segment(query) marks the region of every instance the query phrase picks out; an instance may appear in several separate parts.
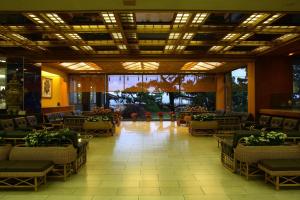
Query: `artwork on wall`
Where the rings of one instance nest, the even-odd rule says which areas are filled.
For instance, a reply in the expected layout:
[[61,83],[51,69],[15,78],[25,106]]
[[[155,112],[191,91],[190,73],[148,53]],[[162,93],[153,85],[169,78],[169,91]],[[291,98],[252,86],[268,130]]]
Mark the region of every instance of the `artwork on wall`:
[[45,98],[52,98],[52,79],[48,78],[42,77],[42,97]]

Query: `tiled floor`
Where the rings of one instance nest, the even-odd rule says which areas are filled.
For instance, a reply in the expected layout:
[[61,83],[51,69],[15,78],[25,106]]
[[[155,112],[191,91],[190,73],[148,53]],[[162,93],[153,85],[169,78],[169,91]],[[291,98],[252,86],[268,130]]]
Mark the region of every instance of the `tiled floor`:
[[46,186],[42,186],[38,192],[28,191],[0,191],[0,199],[11,200],[81,200],[201,200],[265,200],[300,199],[300,189],[283,189],[279,191],[275,191],[273,186],[265,184],[262,179],[251,180],[247,181],[244,177],[231,173],[221,165],[216,140],[211,137],[193,137],[189,135],[186,127],[178,127],[172,122],[122,122],[121,127],[117,129],[117,134],[113,137],[95,138],[91,141],[88,153],[88,161],[85,167],[78,174],[74,175],[65,182],[57,181],[49,181]]

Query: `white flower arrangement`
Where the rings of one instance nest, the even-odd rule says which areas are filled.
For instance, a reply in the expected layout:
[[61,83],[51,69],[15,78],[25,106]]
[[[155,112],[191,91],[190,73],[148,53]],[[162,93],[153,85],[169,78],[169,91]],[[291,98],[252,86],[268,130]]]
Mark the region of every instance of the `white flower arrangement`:
[[252,135],[248,137],[245,137],[242,139],[246,145],[251,146],[257,146],[274,145],[282,145],[287,137],[287,135],[281,132],[278,132],[272,131],[270,132],[266,132],[268,133],[263,132],[259,135]]

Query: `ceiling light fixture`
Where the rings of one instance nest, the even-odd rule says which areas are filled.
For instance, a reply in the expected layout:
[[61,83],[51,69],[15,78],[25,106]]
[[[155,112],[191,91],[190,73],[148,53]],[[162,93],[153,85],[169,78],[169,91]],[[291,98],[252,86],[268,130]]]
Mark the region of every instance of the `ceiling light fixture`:
[[283,34],[285,35],[278,37],[280,38],[275,39],[276,41],[280,41],[284,42],[292,39],[300,35],[298,34]]
[[57,15],[59,14],[53,13],[46,13],[46,15],[50,20],[56,24],[65,24],[64,20]]
[[173,45],[166,45],[165,48],[165,50],[173,50],[175,46]]
[[176,49],[176,50],[180,50],[179,51],[184,49],[186,46],[184,45],[178,45]]
[[19,34],[18,34],[15,33],[11,35],[21,40],[29,40],[27,38]]
[[244,27],[250,26],[254,26],[263,20],[267,17],[269,16],[269,14],[263,13],[254,13],[245,20],[242,22],[240,26],[246,26]]
[[179,38],[180,37],[180,33],[170,33],[168,39],[170,40],[174,40]]
[[123,62],[122,64],[125,69],[128,70],[156,70],[158,69],[160,64],[158,63],[160,62]]
[[126,50],[127,49],[126,45],[118,45],[118,48],[121,50]]
[[236,33],[230,33],[228,34],[221,40],[226,41],[232,41],[236,39],[236,38],[240,36],[240,34]]
[[61,40],[65,40],[65,36],[64,38],[61,34],[55,34],[56,37]]
[[115,32],[113,33],[112,34],[112,35],[114,39],[119,40],[123,39],[123,37],[121,33],[119,32]]
[[208,13],[197,13],[193,19],[191,27],[192,26],[197,26],[201,24],[207,19],[208,15]]
[[192,38],[194,35],[194,33],[185,33],[183,37],[184,40],[188,40],[192,39]]
[[183,24],[187,22],[190,16],[190,14],[188,13],[184,13],[181,12],[177,13],[174,23],[177,24]]
[[99,66],[94,63],[87,62],[89,63],[81,62],[77,63],[69,62],[62,62],[64,63],[60,63],[60,66],[64,67],[68,69],[77,71],[88,70],[102,70]]
[[105,23],[112,24],[112,23],[116,23],[116,19],[113,13],[111,12],[103,12],[101,13],[103,18],[105,22]]
[[278,13],[273,15],[263,22],[263,24],[270,24],[282,16],[282,14]]
[[34,14],[30,14],[32,13],[26,15],[28,16],[28,17],[35,22],[39,24],[43,24],[46,22],[43,21],[38,17]]
[[182,70],[202,70],[206,71],[208,70],[212,70],[226,63],[222,62],[197,62],[199,63],[195,62],[189,62],[185,64],[181,69]]
[[217,52],[223,49],[225,47],[223,46],[213,46],[208,50],[212,52]]
[[72,39],[77,40],[82,40],[82,38],[76,33],[69,33],[68,36],[70,36]]

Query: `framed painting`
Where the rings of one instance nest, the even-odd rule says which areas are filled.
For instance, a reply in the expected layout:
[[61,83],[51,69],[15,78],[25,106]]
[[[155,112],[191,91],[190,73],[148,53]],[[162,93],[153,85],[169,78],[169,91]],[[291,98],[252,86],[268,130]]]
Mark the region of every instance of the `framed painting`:
[[52,79],[48,78],[42,77],[42,98],[52,98]]

